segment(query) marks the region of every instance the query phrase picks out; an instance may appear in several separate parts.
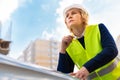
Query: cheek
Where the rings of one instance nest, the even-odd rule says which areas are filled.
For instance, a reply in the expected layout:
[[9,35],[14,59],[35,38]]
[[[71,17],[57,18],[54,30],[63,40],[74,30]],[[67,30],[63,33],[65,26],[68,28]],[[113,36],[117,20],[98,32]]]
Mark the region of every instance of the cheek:
[[65,24],[69,23],[68,22],[67,18],[66,20],[65,18]]
[[68,24],[67,19],[65,19],[65,23],[68,29]]
[[80,16],[77,20],[77,21],[80,25],[83,21],[83,20]]

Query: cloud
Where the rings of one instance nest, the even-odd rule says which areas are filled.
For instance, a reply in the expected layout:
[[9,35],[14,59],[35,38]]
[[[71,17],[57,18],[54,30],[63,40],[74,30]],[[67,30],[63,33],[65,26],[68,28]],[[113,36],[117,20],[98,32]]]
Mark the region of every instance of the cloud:
[[32,0],[0,0],[0,21],[4,23],[6,20],[10,19],[11,16],[14,11],[23,4],[27,2],[32,2]]
[[18,0],[0,0],[0,21],[4,22],[9,19],[11,15],[16,9],[17,7],[18,9]]
[[48,40],[53,39],[53,33],[49,33],[46,29],[45,31],[43,31],[41,38],[44,39]]
[[[2,27],[4,27],[4,28],[2,28],[2,30],[0,34],[2,34],[3,33],[3,37],[2,38],[6,37],[6,36],[4,36],[5,35],[7,34],[5,32],[7,31],[7,29],[9,26],[10,25],[11,16],[19,7],[24,7],[26,3],[28,3],[28,2],[31,3],[32,2],[32,0],[0,0],[0,22],[2,22]],[[10,55],[16,56],[16,54],[15,53],[20,53],[16,51],[15,53],[11,53],[11,51],[8,56]],[[0,35],[0,37],[2,36]],[[12,43],[13,45],[14,43]],[[8,32],[9,33],[9,32]],[[5,34],[4,34],[5,33]],[[18,55],[18,54],[17,55]]]
[[56,18],[56,28],[52,30],[52,33],[49,33],[46,31],[43,33],[47,35],[49,34],[49,39],[51,39],[52,38],[58,40],[59,42],[64,35],[68,35],[69,33],[68,29],[67,29],[65,24],[64,23],[63,12],[64,8],[74,3],[74,4],[81,3],[82,3],[83,0],[62,0],[59,2],[59,6],[56,10],[57,17]]
[[[90,23],[104,23],[112,35],[113,35],[113,36],[115,40],[120,33],[118,27],[119,29],[120,23],[119,25],[120,18],[119,13],[120,15],[120,5],[118,4],[120,4],[119,0],[114,1],[112,0],[106,0],[103,2],[104,1],[99,2],[99,3],[96,7],[98,10],[96,11],[95,12],[93,8],[95,7],[90,7],[92,8],[90,10],[94,12],[94,13],[91,14]],[[101,6],[101,8],[97,8],[97,7]],[[102,3],[102,7],[101,5]]]
[[63,0],[59,2],[59,6],[56,10],[56,14],[59,16],[56,18],[56,25],[57,23],[56,27],[55,32],[56,30],[56,35],[60,35],[55,37],[59,37],[55,39],[61,40],[64,35],[66,35],[70,34],[70,33],[67,28],[64,22],[63,12],[65,8],[73,4],[79,4],[77,3],[82,4],[83,0]]
[[[11,20],[10,22],[12,13],[14,13],[16,9],[17,9],[25,3],[27,2],[25,1],[30,2],[32,2],[32,0],[27,0],[29,1],[25,0],[0,0],[0,22],[2,26],[3,27],[5,27],[0,29],[2,29],[0,35],[1,33],[0,37],[5,38],[3,39],[8,39],[6,38],[5,37],[6,33],[7,34],[9,26],[10,26]],[[9,35],[10,35],[10,34],[9,33]]]
[[95,23],[93,24],[100,23],[104,23],[108,29],[115,39],[116,39],[116,37],[120,34],[119,31],[118,27],[120,26],[119,22],[120,20],[120,15],[119,17],[120,11],[120,5],[119,7],[120,1],[118,0],[114,0],[116,1],[110,0],[105,0],[105,1],[103,0],[99,1],[99,4],[98,3],[98,1],[94,0],[62,0],[59,2],[59,6],[56,10],[57,17],[56,18],[56,28],[54,29],[53,30],[54,33],[48,33],[54,35],[50,37],[55,37],[55,39],[61,40],[61,38],[65,35],[69,34],[68,28],[67,30],[65,23],[64,25],[63,10],[64,8],[74,3],[85,4],[82,6],[86,6],[85,7],[88,11],[90,14],[90,18],[89,23],[91,24]]
[[[116,39],[116,38],[120,33],[119,34],[119,29],[118,29],[120,25],[120,24],[118,24],[120,20],[120,15],[119,17],[120,11],[120,1],[118,0],[112,1],[114,0],[108,0],[102,1],[104,0],[99,1],[99,2],[96,7],[96,2],[97,4],[98,3],[97,1],[95,1],[91,0],[92,5],[91,3],[90,5],[90,0],[68,0],[70,1],[66,0],[63,0],[59,2],[60,6],[58,9],[57,7],[56,14],[58,14],[58,16],[56,20],[57,25],[56,30],[55,30],[58,35],[59,35],[59,39],[61,39],[62,36],[63,38],[63,34],[64,36],[67,32],[65,28],[66,27],[64,23],[63,14],[63,10],[65,7],[70,5],[74,3],[79,3],[81,4],[87,9],[90,14],[90,21],[89,19],[90,23],[89,21],[90,24],[93,23],[91,24],[95,23],[93,24],[98,23],[104,23],[110,32],[113,36],[114,39]],[[83,3],[88,3],[86,4],[83,5]],[[91,12],[93,13],[90,13]]]
[[48,12],[50,8],[50,5],[48,4],[42,4],[41,6],[42,10],[45,10],[43,11]]

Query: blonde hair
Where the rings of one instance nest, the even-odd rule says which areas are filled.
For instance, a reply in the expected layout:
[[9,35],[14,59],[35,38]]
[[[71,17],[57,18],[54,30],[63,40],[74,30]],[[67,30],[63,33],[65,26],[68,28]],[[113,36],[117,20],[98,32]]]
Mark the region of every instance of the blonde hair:
[[85,10],[79,9],[78,9],[83,20],[83,25],[86,25],[84,26],[88,25],[89,14],[84,11]]

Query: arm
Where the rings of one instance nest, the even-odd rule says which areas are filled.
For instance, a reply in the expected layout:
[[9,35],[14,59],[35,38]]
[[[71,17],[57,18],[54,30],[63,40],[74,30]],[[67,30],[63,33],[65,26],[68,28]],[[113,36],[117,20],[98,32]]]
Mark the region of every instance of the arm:
[[101,42],[103,49],[100,53],[97,54],[99,55],[97,55],[89,61],[83,65],[89,72],[91,72],[106,64],[112,60],[117,56],[118,52],[115,42],[113,38],[107,29],[104,24],[99,24],[99,27],[101,35]]
[[73,62],[67,53],[65,54],[59,53],[59,59],[57,69],[57,71],[60,71],[64,73],[69,73],[73,72],[74,67],[74,63]]
[[69,36],[64,36],[62,40],[61,47],[59,55],[59,59],[57,69],[57,71],[60,71],[64,73],[68,73],[73,72],[74,64],[69,55],[67,54],[66,49],[69,45],[71,42],[73,38],[72,36],[68,35]]

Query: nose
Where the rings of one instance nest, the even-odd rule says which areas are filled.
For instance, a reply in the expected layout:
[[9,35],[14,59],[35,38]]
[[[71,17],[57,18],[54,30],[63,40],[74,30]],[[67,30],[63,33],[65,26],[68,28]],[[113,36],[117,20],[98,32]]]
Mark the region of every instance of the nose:
[[72,18],[72,17],[71,13],[68,17],[68,19]]
[[70,19],[72,18],[72,15],[71,15],[67,18]]

